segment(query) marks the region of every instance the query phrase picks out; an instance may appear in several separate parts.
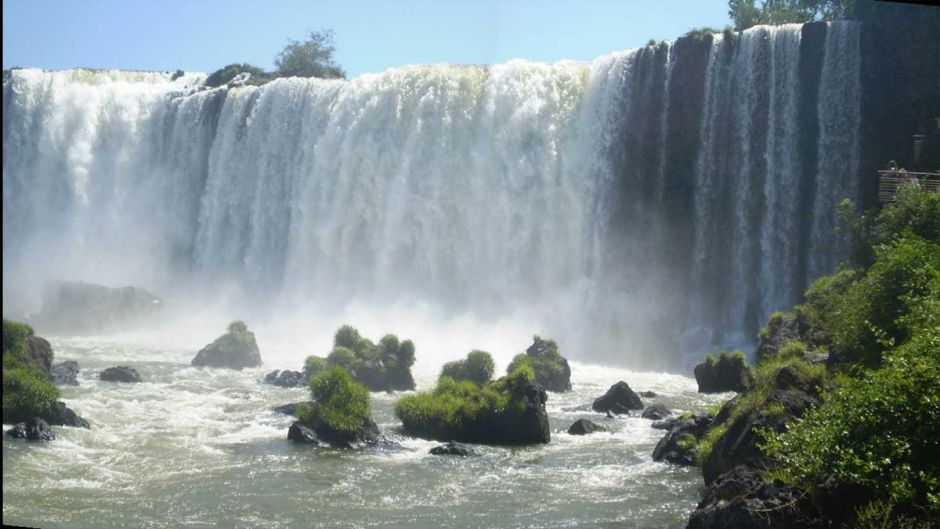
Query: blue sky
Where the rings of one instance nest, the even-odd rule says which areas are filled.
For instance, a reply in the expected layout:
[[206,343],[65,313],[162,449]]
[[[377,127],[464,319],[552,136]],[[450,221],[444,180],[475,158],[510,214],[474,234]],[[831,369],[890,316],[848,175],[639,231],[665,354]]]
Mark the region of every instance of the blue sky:
[[81,66],[149,70],[211,71],[232,62],[248,62],[268,69],[288,38],[302,39],[308,30],[332,28],[336,35],[337,58],[351,76],[407,64],[448,62],[480,64],[504,62],[515,57],[546,62],[563,59],[587,60],[614,51],[641,46],[651,39],[672,39],[694,27],[707,26],[721,28],[729,23],[726,0],[327,0],[3,0],[3,67],[20,66],[59,69]]

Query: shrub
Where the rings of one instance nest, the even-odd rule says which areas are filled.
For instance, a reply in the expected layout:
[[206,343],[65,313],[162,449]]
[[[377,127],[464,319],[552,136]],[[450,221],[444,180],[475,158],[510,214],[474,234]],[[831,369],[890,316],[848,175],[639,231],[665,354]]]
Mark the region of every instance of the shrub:
[[886,356],[884,367],[848,382],[830,395],[826,405],[809,412],[786,431],[777,435],[767,434],[764,450],[783,464],[779,473],[787,482],[809,489],[831,476],[842,482],[865,486],[892,504],[911,504],[925,508],[934,516],[940,516],[940,461],[936,456],[940,434],[940,334],[939,328],[918,335],[908,343]]
[[345,72],[335,61],[333,57],[335,50],[332,31],[327,30],[318,32],[309,32],[306,40],[302,41],[290,40],[274,61],[278,75],[284,77],[292,76],[303,77],[334,78],[345,78]]
[[392,389],[399,390],[414,389],[414,382],[410,369],[415,361],[415,346],[411,340],[402,341],[393,334],[387,334],[381,338],[378,345],[361,335],[357,329],[348,325],[342,325],[334,335],[334,347],[326,359],[326,364],[330,366],[337,365],[347,369],[355,379],[375,391]]
[[353,380],[349,373],[339,365],[310,378],[309,385],[315,406],[302,406],[298,411],[298,418],[307,423],[319,418],[331,429],[346,437],[355,437],[371,419],[371,415],[368,389]]
[[27,346],[27,341],[29,336],[33,335],[33,329],[27,324],[6,319],[3,319],[2,342],[2,349],[3,353],[12,353],[17,356],[21,355]]
[[[48,411],[59,396],[58,389],[48,381],[45,371],[38,367],[25,364],[11,352],[4,351],[3,356],[3,422],[20,422]],[[6,350],[6,339],[4,345]],[[4,326],[6,331],[6,321]]]
[[311,355],[305,360],[304,369],[304,374],[308,377],[318,374],[328,369],[329,366],[327,360],[323,358]]
[[495,371],[495,365],[490,354],[484,351],[475,350],[468,354],[466,360],[450,362],[444,365],[440,377],[449,377],[455,380],[468,380],[477,384],[482,385],[490,381]]

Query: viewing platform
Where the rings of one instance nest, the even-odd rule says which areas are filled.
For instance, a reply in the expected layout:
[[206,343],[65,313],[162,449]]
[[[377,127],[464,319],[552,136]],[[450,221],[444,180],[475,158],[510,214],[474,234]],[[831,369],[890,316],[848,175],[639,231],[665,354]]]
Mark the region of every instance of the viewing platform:
[[901,185],[912,182],[916,182],[920,186],[929,192],[940,193],[940,171],[926,172],[918,172],[889,169],[884,170],[879,170],[879,177],[878,200],[882,203],[886,203],[895,201],[895,197],[898,189]]

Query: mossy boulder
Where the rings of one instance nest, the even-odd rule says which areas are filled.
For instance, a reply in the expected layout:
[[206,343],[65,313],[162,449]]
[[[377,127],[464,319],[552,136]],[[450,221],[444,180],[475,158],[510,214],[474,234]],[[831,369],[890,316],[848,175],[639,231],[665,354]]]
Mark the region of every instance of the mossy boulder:
[[260,352],[254,335],[242,321],[235,321],[228,326],[228,332],[221,336],[198,352],[191,362],[193,366],[219,367],[242,370],[240,369],[260,366],[262,362]]
[[507,376],[481,386],[467,380],[457,382],[449,377],[442,377],[433,391],[404,397],[395,404],[395,413],[401,419],[406,432],[417,437],[442,441],[453,440],[472,443],[506,445],[521,445],[547,443],[550,439],[549,422],[545,407],[547,396],[544,389],[535,381],[535,376],[530,365],[522,365]]
[[695,366],[694,373],[698,387],[699,393],[715,393],[732,391],[741,393],[748,390],[753,382],[753,375],[743,353],[739,351],[730,352],[722,351],[717,358],[711,355],[707,355],[705,361]]
[[447,363],[443,366],[440,377],[449,377],[457,381],[464,380],[468,380],[479,385],[483,385],[490,381],[495,371],[495,364],[490,353],[478,350],[474,350],[468,354],[466,359]]
[[53,356],[53,351],[48,341],[35,335],[32,327],[24,323],[4,319],[2,332],[3,352],[12,354],[25,365],[39,368],[48,375],[51,371]]
[[567,359],[561,356],[555,341],[534,336],[533,344],[527,348],[525,353],[517,355],[507,368],[507,373],[511,373],[522,365],[530,365],[535,375],[535,382],[543,386],[547,391],[562,392],[571,390],[571,371]]
[[377,344],[361,336],[357,329],[345,324],[334,335],[334,347],[326,359],[312,355],[305,360],[304,375],[309,377],[337,365],[347,370],[355,380],[366,386],[371,391],[399,391],[414,390],[415,383],[411,370],[415,360],[415,346],[411,340],[400,341],[397,336],[390,334],[383,336]]
[[606,393],[592,402],[592,410],[599,412],[611,412],[615,414],[629,413],[629,410],[643,410],[643,404],[639,397],[630,387],[625,381],[619,381],[610,387]]
[[323,444],[337,448],[351,448],[359,443],[373,444],[379,442],[380,434],[377,425],[372,421],[368,390],[361,384],[355,381],[346,370],[339,366],[334,366],[310,379],[309,385],[314,403],[303,403],[297,406],[296,413],[298,420],[291,427],[288,433],[288,439],[314,444]]
[[50,381],[49,371],[53,358],[52,348],[47,341],[33,335],[33,329],[25,324],[4,319],[3,326],[3,423],[27,423],[37,417],[51,424],[84,427],[89,427],[88,423],[63,403],[56,400],[59,396],[58,388]]

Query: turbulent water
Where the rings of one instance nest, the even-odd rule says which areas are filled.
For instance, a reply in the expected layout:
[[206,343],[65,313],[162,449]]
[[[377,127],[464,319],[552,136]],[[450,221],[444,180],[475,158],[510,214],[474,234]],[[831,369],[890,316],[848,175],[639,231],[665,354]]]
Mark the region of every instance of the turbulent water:
[[202,73],[176,78],[160,73],[18,70],[4,73],[3,106],[3,301],[7,315],[36,311],[38,291],[50,277],[143,286],[189,307],[224,305],[228,317],[278,318],[301,311],[328,315],[355,305],[375,309],[416,306],[440,319],[470,316],[488,323],[524,314],[535,330],[558,338],[574,358],[624,364],[675,367],[680,353],[749,342],[770,311],[790,306],[813,277],[833,269],[841,252],[833,229],[837,201],[858,196],[859,30],[853,23],[831,23],[820,46],[805,46],[802,26],[757,27],[739,34],[688,39],[601,57],[592,62],[542,64],[518,61],[492,66],[411,66],[341,81],[282,79],[261,86],[199,91]]
[[[285,438],[291,418],[270,411],[275,405],[307,399],[307,391],[260,384],[265,368],[239,372],[189,367],[193,351],[131,347],[94,341],[54,340],[57,360],[75,359],[81,363],[80,386],[62,388],[63,399],[92,423],[92,429],[57,428],[58,440],[44,444],[3,440],[3,522],[9,524],[54,528],[143,527],[427,527],[539,527],[679,528],[694,506],[701,479],[698,470],[651,462],[650,454],[662,431],[650,428],[651,421],[637,417],[606,420],[602,414],[581,410],[616,380],[626,379],[638,390],[654,390],[661,396],[644,401],[662,403],[679,412],[702,408],[723,395],[701,396],[692,380],[682,376],[617,370],[573,364],[573,392],[549,395],[552,443],[528,448],[479,447],[483,457],[466,459],[428,455],[435,443],[403,437],[391,409],[398,395],[372,394],[373,415],[383,432],[403,444],[402,450],[355,450],[346,452],[293,444]],[[136,385],[97,381],[98,371],[119,363],[137,368],[145,381]],[[582,437],[566,435],[563,430],[581,416],[596,420],[612,431]],[[438,366],[427,365],[417,371],[419,389],[432,385]],[[263,351],[269,364],[290,366],[291,358],[273,359]]]

